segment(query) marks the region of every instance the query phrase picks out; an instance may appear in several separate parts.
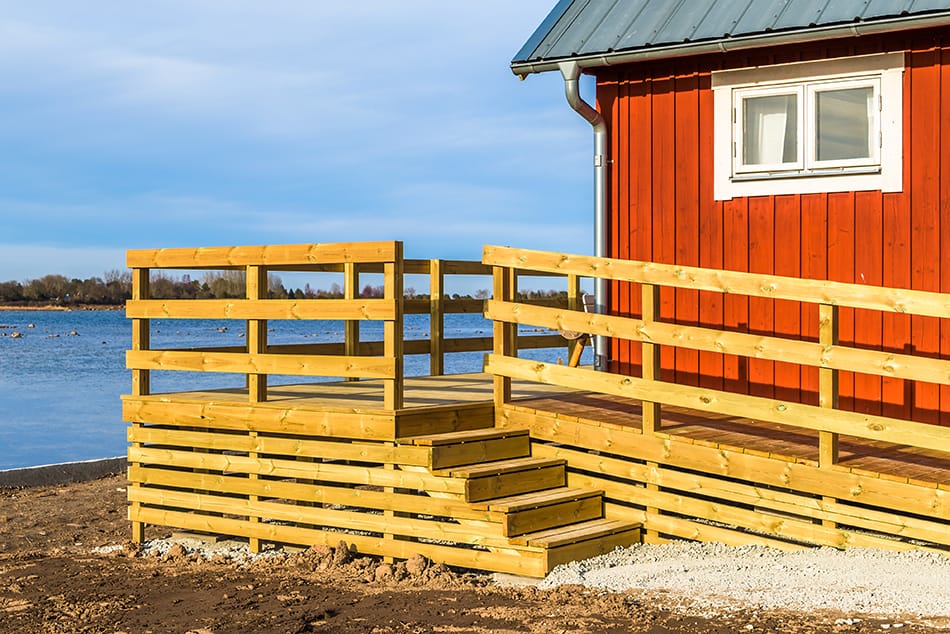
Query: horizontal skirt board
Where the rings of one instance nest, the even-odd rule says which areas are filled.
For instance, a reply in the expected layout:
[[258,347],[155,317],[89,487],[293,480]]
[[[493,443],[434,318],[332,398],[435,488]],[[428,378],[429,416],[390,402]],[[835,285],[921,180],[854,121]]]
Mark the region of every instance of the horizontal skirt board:
[[157,397],[124,397],[123,402],[123,421],[135,423],[148,423],[203,428],[289,434],[318,437],[356,438],[366,440],[392,440],[395,436],[396,417],[392,414],[357,412],[343,410],[288,408],[259,404],[253,405],[233,403],[191,402],[180,400],[167,401]]
[[348,530],[383,533],[486,546],[514,548],[501,534],[501,526],[497,523],[469,521],[463,524],[346,510],[340,510],[267,501],[257,501],[206,494],[138,487],[129,489],[129,501],[146,504],[205,512],[247,516],[277,521],[337,528]]
[[610,481],[622,480],[622,489],[617,489],[625,499],[647,504],[651,493],[642,488],[642,484],[651,484],[669,492],[673,491],[714,500],[719,504],[735,504],[792,516],[836,523],[892,536],[923,541],[950,546],[950,524],[901,515],[887,511],[848,505],[816,496],[779,491],[769,487],[745,484],[667,468],[663,466],[649,467],[645,464],[589,453],[579,448],[567,448],[535,442],[533,449],[534,455],[566,459],[569,464],[569,481],[575,471],[593,479],[603,475]]
[[539,549],[521,551],[510,549],[479,550],[413,541],[394,540],[343,532],[319,530],[271,523],[267,523],[151,508],[147,507],[130,508],[130,520],[222,535],[229,535],[266,540],[276,543],[335,546],[339,541],[343,541],[361,553],[407,559],[416,553],[450,565],[538,577],[544,576],[548,572],[543,552]]
[[145,465],[207,470],[225,473],[253,474],[263,476],[294,478],[358,485],[367,485],[413,489],[442,494],[462,495],[466,493],[465,481],[434,476],[428,474],[389,469],[273,458],[254,458],[241,456],[131,446],[128,451],[129,462]]
[[533,438],[565,445],[606,452],[618,456],[705,473],[711,476],[722,476],[758,485],[772,486],[813,495],[837,498],[842,501],[898,512],[905,512],[943,522],[950,521],[950,492],[933,486],[928,487],[871,476],[855,474],[842,467],[822,468],[806,462],[790,462],[770,457],[699,445],[673,437],[643,435],[638,432],[559,418],[526,408],[508,406],[500,420],[501,425],[530,429]]
[[278,438],[267,436],[250,436],[242,434],[227,434],[137,426],[128,428],[127,436],[128,442],[150,444],[174,447],[279,455],[292,459],[303,458],[326,458],[364,462],[426,466],[429,462],[429,450],[421,447],[403,446],[393,446],[389,444],[342,441],[327,441],[299,438]]
[[345,483],[339,486],[322,483],[264,478],[253,479],[239,476],[143,467],[131,465],[128,472],[130,481],[155,488],[178,488],[202,490],[228,494],[255,496],[263,498],[276,498],[301,502],[326,504],[446,517],[483,522],[502,522],[504,514],[474,508],[456,498],[383,492],[355,487]]

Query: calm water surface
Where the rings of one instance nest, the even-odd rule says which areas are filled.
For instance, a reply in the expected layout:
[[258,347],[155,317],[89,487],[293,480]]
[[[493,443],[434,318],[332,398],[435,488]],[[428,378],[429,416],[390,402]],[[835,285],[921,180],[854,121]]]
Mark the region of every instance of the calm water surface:
[[[0,396],[0,469],[118,456],[126,451],[125,426],[121,419],[120,395],[131,392],[130,372],[125,369],[124,354],[130,343],[131,328],[122,311],[0,311]],[[152,321],[152,347],[243,345],[243,322],[221,322],[186,320]],[[315,343],[342,340],[342,321],[310,322],[271,322],[270,343]],[[244,385],[243,375],[178,372],[152,372],[152,390],[157,392]],[[478,315],[447,315],[446,332],[449,337],[490,336],[491,324]],[[483,352],[448,355],[445,370],[450,373],[481,371]],[[428,333],[428,316],[412,315],[406,317],[406,338],[425,338]],[[416,355],[406,358],[407,375],[425,375],[428,370],[428,356]],[[367,340],[382,339],[382,324],[363,322],[361,337]],[[561,350],[531,351],[522,355],[550,361],[565,353]],[[303,382],[303,377],[272,377],[272,384]],[[20,338],[10,337],[14,330],[24,335]]]

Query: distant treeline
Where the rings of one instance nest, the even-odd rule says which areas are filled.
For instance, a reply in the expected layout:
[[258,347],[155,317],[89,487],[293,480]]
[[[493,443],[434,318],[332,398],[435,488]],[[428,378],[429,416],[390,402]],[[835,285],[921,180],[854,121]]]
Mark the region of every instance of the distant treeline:
[[[70,279],[62,275],[49,275],[20,283],[15,281],[0,282],[0,304],[7,305],[119,305],[131,298],[131,272],[112,270],[99,277],[84,279]],[[150,283],[150,297],[165,299],[220,299],[245,297],[245,277],[243,271],[206,272],[199,281],[186,274],[178,279],[156,270],[152,275]],[[329,289],[315,289],[308,283],[302,288],[285,287],[279,275],[268,275],[268,297],[274,299],[338,299],[344,297],[343,288],[334,282]],[[523,298],[555,298],[567,296],[565,291],[534,290],[518,293]],[[383,287],[366,284],[359,292],[359,298],[377,298],[385,296]],[[472,295],[451,294],[452,299],[465,298],[485,299],[491,296],[488,290],[478,290]],[[406,288],[405,295],[410,298],[427,300],[428,294],[416,292],[414,288]]]

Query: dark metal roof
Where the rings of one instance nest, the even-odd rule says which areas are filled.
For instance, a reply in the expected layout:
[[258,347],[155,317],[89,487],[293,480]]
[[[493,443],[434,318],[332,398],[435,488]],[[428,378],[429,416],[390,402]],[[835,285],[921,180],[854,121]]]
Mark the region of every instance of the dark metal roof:
[[[556,61],[575,59],[586,60],[585,66],[605,65],[612,56],[650,49],[681,48],[685,45],[721,42],[758,36],[811,33],[817,35],[827,31],[830,37],[841,36],[832,27],[893,23],[895,30],[920,25],[921,19],[950,17],[950,0],[561,0],[514,58],[511,68],[520,74],[552,69]],[[762,38],[762,45],[769,43],[767,38]]]

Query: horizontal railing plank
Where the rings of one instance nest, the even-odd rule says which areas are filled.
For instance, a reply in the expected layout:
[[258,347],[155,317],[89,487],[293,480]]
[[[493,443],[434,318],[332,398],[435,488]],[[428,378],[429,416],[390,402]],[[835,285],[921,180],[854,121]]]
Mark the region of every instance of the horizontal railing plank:
[[128,350],[126,354],[126,364],[128,369],[192,371],[196,372],[274,374],[305,376],[320,376],[358,378],[394,378],[396,370],[395,359],[380,357],[316,356],[304,355],[228,353],[210,353],[148,350]]
[[252,300],[230,299],[188,300],[129,300],[126,305],[127,318],[237,319],[298,320],[391,320],[395,318],[396,310],[395,301],[386,299],[322,300]]
[[349,262],[359,263],[368,262],[391,262],[396,260],[397,243],[392,241],[368,242],[247,246],[153,249],[127,250],[127,267],[132,268],[211,268],[254,265],[265,266],[338,264]]
[[484,264],[508,267],[530,268],[540,272],[570,274],[603,279],[750,296],[869,309],[893,313],[940,317],[950,317],[950,294],[943,293],[766,275],[648,262],[614,259],[495,246],[486,246],[483,251]]
[[485,315],[489,319],[586,333],[662,345],[763,359],[905,379],[944,384],[950,384],[950,361],[836,345],[826,346],[820,343],[659,322],[644,323],[641,319],[560,310],[501,301],[489,300]]
[[573,368],[492,354],[487,357],[486,372],[512,378],[654,402],[713,413],[737,416],[819,431],[827,431],[862,438],[946,452],[950,452],[950,428],[847,411],[830,409],[807,405],[677,384],[599,372],[582,368]]

